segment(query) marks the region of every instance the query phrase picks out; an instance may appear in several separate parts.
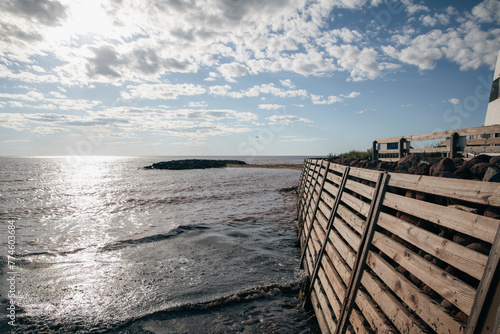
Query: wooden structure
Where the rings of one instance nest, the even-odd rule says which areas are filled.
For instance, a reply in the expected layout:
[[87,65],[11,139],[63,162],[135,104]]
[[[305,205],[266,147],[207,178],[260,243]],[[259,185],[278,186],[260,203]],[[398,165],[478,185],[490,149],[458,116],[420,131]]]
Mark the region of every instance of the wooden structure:
[[[461,156],[466,158],[470,155],[494,153],[500,153],[500,124],[488,126],[469,128],[424,134],[378,139],[373,142],[372,156],[373,160],[396,161],[409,154],[418,153],[428,154],[429,153],[438,153],[452,158]],[[412,148],[411,143],[416,141],[435,140],[443,139],[436,147],[420,148]]]
[[483,333],[498,333],[500,326],[499,258],[500,254],[500,185],[496,183],[381,172],[339,165],[320,159],[307,159],[304,164],[299,186],[298,210],[299,234],[302,251],[301,264],[310,278],[304,297],[313,305],[322,333]]

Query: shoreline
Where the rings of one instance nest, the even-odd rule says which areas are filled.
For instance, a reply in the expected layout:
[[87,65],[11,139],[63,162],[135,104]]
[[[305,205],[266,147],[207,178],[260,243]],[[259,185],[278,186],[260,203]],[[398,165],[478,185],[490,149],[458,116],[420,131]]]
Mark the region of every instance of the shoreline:
[[249,164],[243,165],[229,164],[225,167],[228,168],[260,168],[279,169],[283,169],[302,170],[303,168],[303,164]]

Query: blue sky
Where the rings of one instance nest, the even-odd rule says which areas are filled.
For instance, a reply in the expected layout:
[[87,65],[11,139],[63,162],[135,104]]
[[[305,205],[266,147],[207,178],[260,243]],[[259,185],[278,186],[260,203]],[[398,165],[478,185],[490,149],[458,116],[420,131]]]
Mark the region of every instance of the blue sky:
[[374,139],[478,126],[484,122],[494,66],[500,47],[500,2],[496,0],[470,1],[366,0],[166,0],[162,1],[116,0],[101,1],[89,0],[7,0],[0,3],[0,155],[322,155],[368,149]]

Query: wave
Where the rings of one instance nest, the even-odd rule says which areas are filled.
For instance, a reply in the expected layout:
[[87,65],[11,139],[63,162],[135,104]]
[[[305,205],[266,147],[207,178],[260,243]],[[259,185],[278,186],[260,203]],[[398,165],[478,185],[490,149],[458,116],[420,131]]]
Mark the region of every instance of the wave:
[[124,248],[133,245],[149,243],[161,241],[178,236],[187,231],[200,230],[205,230],[210,228],[205,226],[183,225],[185,226],[180,226],[173,230],[167,233],[163,234],[157,234],[137,239],[133,239],[121,240],[107,245],[100,248],[100,252],[112,251]]
[[[152,313],[131,318],[117,327],[113,331],[119,330],[129,326],[138,321],[148,321],[168,317],[174,317],[181,313],[183,317],[187,313],[210,311],[216,311],[220,308],[254,301],[274,298],[281,295],[288,295],[292,294],[298,298],[301,294],[300,292],[306,287],[306,278],[302,279],[282,284],[274,283],[245,290],[232,294],[206,301],[192,303],[178,304]],[[293,307],[300,307],[302,300],[297,299],[297,304]]]

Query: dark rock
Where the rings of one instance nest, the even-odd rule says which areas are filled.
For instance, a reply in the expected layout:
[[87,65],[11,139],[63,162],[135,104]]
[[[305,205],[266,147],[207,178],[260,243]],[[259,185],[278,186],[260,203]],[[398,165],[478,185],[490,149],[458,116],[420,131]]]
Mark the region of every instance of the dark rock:
[[483,179],[488,168],[495,165],[492,165],[488,162],[482,162],[475,164],[471,167],[470,166],[470,170],[475,179],[481,180]]
[[382,163],[381,161],[377,167],[378,170],[393,170],[393,165],[387,162],[382,161]]
[[197,159],[186,159],[184,160],[176,160],[166,161],[155,163],[149,166],[145,166],[144,169],[159,169],[178,170],[195,169],[199,169],[216,168],[225,167],[229,164],[246,165],[245,161],[233,160],[219,160]]
[[458,176],[463,179],[473,179],[474,177],[471,171],[470,172],[470,168],[464,165],[462,166],[456,170],[454,174]]
[[483,181],[490,182],[500,182],[500,168],[499,168],[495,166],[489,166],[484,174]]
[[429,164],[424,162],[425,163],[420,163],[414,172],[414,174],[419,175],[429,175],[430,170],[430,166]]
[[499,165],[500,167],[500,156],[493,156],[495,157],[491,157],[489,161],[490,165],[491,164]]
[[456,170],[456,166],[453,160],[449,158],[442,158],[439,162],[434,165],[433,164],[430,168],[430,175],[433,176],[439,176],[443,175],[444,172],[452,173]]
[[404,157],[398,161],[398,167],[402,165],[406,165],[408,166],[407,170],[408,169],[411,167],[417,167],[421,160],[421,158],[419,155],[415,154],[411,154],[405,157]]
[[472,167],[474,165],[480,163],[489,163],[491,158],[491,156],[482,154],[477,156],[476,156],[469,160],[464,163],[464,166]]

